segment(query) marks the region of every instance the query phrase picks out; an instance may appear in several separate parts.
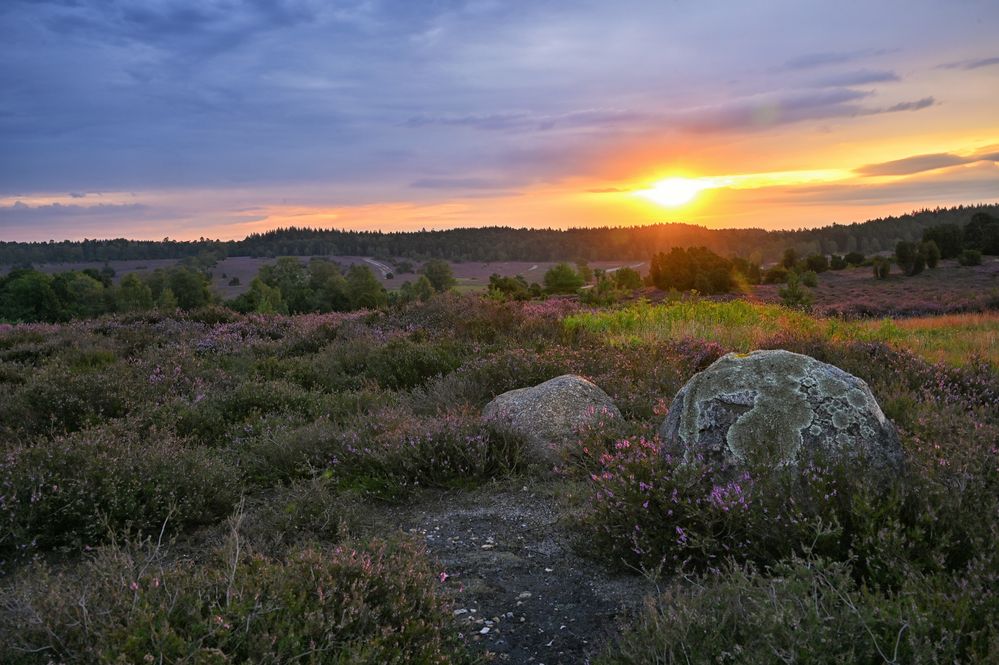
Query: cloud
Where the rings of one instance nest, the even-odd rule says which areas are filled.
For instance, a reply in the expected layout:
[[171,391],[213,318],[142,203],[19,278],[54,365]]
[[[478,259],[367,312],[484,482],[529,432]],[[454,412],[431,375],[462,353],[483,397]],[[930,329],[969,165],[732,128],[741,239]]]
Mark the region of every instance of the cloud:
[[36,226],[61,228],[72,227],[77,224],[96,221],[102,223],[113,222],[117,223],[135,221],[148,216],[152,210],[144,204],[98,204],[90,206],[57,203],[32,206],[16,200],[12,205],[0,206],[0,229],[9,230],[21,230]]
[[858,174],[866,176],[893,176],[910,175],[940,169],[980,162],[999,162],[999,152],[991,152],[989,147],[981,151],[965,156],[949,153],[937,153],[917,155],[886,162],[865,165],[853,170]]
[[907,175],[969,163],[971,159],[948,153],[934,153],[914,156],[887,162],[865,165],[855,169],[856,173],[867,176],[884,176]]
[[839,185],[820,185],[808,187],[788,188],[783,193],[785,200],[796,200],[817,205],[828,204],[843,204],[876,205],[890,203],[937,201],[941,204],[980,201],[996,201],[999,188],[999,167],[990,163],[973,167],[967,172],[961,170],[954,172],[927,173],[896,181],[883,183]]
[[425,189],[465,189],[498,190],[508,189],[510,185],[509,181],[490,180],[481,178],[424,178],[411,182],[409,187]]
[[651,113],[625,109],[580,109],[557,114],[548,114],[529,111],[513,111],[485,114],[464,114],[419,115],[408,118],[406,125],[414,129],[432,125],[461,126],[485,130],[548,130],[562,128],[594,128],[625,125],[633,123],[646,121],[655,116]]
[[836,51],[809,53],[803,54],[790,59],[784,63],[783,68],[789,70],[799,70],[812,69],[832,65],[849,63],[876,55],[880,55],[886,52],[885,50],[866,49],[854,51]]
[[813,85],[820,87],[848,87],[876,83],[897,82],[901,80],[899,76],[894,72],[889,70],[857,70],[859,71],[846,72],[830,75],[816,80]]
[[999,56],[976,59],[971,59],[942,64],[938,68],[949,69],[972,70],[995,65],[999,65]]
[[921,99],[909,102],[902,102],[891,106],[885,109],[875,112],[887,113],[911,111],[918,111],[935,105],[936,101],[934,97],[930,96]]

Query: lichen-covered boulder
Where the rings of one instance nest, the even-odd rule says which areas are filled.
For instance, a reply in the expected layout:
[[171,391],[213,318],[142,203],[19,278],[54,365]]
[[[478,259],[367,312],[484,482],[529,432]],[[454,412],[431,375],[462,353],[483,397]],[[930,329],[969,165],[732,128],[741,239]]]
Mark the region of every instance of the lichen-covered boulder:
[[506,427],[523,438],[530,448],[531,455],[537,460],[552,463],[558,462],[564,449],[576,442],[579,428],[601,421],[621,420],[621,414],[612,400],[603,390],[583,377],[564,374],[533,387],[517,389],[499,395],[486,405],[482,413],[484,419]]
[[875,468],[896,468],[902,463],[903,455],[894,427],[884,414],[864,381],[836,367],[807,356],[782,350],[763,350],[747,354],[729,353],[690,379],[674,399],[659,432],[665,451],[686,456],[701,455],[709,462],[740,466],[760,464],[775,467],[797,464],[820,455],[828,459],[863,459]]

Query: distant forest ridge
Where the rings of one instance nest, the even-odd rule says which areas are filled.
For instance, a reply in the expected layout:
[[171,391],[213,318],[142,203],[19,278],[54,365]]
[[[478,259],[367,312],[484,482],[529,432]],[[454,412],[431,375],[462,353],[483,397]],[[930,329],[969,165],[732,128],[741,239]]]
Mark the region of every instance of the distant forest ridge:
[[572,228],[563,230],[493,227],[406,232],[356,231],[306,228],[281,228],[231,241],[202,239],[191,241],[146,241],[122,239],[45,242],[0,242],[0,266],[67,262],[163,259],[179,259],[202,254],[261,257],[338,255],[411,258],[418,260],[437,258],[459,261],[647,260],[652,254],[674,247],[704,246],[722,255],[745,257],[758,262],[777,260],[786,248],[793,247],[802,255],[843,253],[857,251],[867,254],[891,250],[899,240],[919,240],[927,227],[948,223],[965,225],[976,212],[999,215],[999,203],[923,210],[899,216],[874,219],[865,222],[798,230],[712,229],[684,223],[665,223],[634,227]]

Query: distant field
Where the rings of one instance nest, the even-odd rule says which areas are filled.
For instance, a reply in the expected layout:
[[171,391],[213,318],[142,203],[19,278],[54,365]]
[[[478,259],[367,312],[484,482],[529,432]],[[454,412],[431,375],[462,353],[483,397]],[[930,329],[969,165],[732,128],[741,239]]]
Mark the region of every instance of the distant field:
[[[897,272],[897,267],[893,266],[894,273],[886,280],[876,280],[869,267],[850,268],[839,271],[828,271],[819,275],[818,286],[813,290],[815,314],[826,315],[867,316],[919,316],[999,308],[999,257],[984,257],[982,266],[962,267],[953,260],[942,261],[936,270],[926,270],[917,276],[907,277]],[[753,288],[754,295],[765,302],[779,302],[779,285],[760,285]]]
[[[952,260],[942,261],[938,268],[912,277],[901,276],[897,271],[886,280],[876,280],[868,266],[822,273],[814,290],[814,313],[825,316],[870,317],[914,317],[940,314],[999,309],[999,257],[984,257],[982,266],[962,267]],[[542,282],[544,273],[556,262],[508,262],[451,262],[459,292],[470,292],[485,289],[492,273],[508,276],[523,275],[528,282]],[[274,262],[273,258],[230,257],[220,261],[213,271],[213,288],[226,300],[243,293],[262,267]],[[386,277],[394,270],[390,261],[357,256],[328,256],[343,267],[359,264],[368,265],[387,289],[397,289],[406,281],[414,281],[416,274],[394,272],[392,279]],[[108,263],[116,272],[116,280],[129,273],[144,273],[176,264],[176,259],[159,260],[113,261]],[[37,269],[48,272],[102,268],[103,262],[36,264]],[[752,287],[752,299],[770,303],[779,303],[779,285],[759,285]],[[591,268],[609,270],[627,265],[646,275],[649,269],[648,262],[624,261],[591,262]],[[663,299],[664,293],[648,288],[642,295],[654,301]],[[232,278],[238,278],[239,284],[230,286]],[[419,269],[419,262],[412,261],[415,269]],[[303,262],[312,257],[302,257]]]

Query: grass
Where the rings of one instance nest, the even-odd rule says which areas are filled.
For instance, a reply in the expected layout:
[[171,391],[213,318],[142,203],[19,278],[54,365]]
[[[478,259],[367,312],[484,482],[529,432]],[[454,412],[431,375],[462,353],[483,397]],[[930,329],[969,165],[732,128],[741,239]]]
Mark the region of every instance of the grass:
[[999,366],[999,312],[968,313],[875,322],[865,322],[861,325],[874,333],[884,341],[899,347],[906,348],[929,360],[957,366],[967,363],[972,358],[983,359],[995,366]]
[[831,317],[816,317],[777,305],[735,300],[724,302],[697,299],[677,301],[659,305],[640,302],[617,309],[581,312],[567,316],[562,323],[569,335],[584,334],[595,335],[617,347],[659,341],[694,339],[715,342],[729,349],[742,352],[762,347],[781,337],[814,337],[838,343],[879,342],[915,353],[929,361],[961,366],[978,357],[999,367],[999,313],[958,314],[910,319],[882,319],[870,321],[852,321]]
[[[441,586],[425,552],[376,529],[367,539],[359,505],[415,500],[423,487],[486,487],[498,480],[526,481],[537,469],[522,442],[481,422],[480,408],[496,394],[568,373],[583,374],[609,393],[625,416],[619,429],[586,433],[554,482],[581,494],[575,533],[601,562],[663,573],[661,590],[617,645],[606,645],[605,662],[771,662],[794,653],[801,662],[973,662],[999,647],[999,596],[996,591],[999,401],[995,314],[902,321],[843,321],[759,303],[692,300],[585,310],[567,299],[512,304],[454,293],[386,312],[289,316],[144,315],[49,325],[0,326],[0,663],[113,662],[113,652],[134,663],[162,653],[169,662],[285,662],[315,647],[346,662],[456,662],[464,658]],[[671,399],[690,377],[726,351],[747,351],[763,346],[785,348],[827,361],[864,379],[898,429],[910,470],[880,490],[851,471],[813,469],[799,486],[782,476],[751,475],[732,484],[660,457],[656,433]],[[227,516],[242,514],[243,499],[251,508],[240,528],[228,529]],[[119,544],[127,541],[157,542],[152,553]],[[343,617],[336,631],[327,632],[323,612]],[[968,362],[977,352],[993,364]]]

